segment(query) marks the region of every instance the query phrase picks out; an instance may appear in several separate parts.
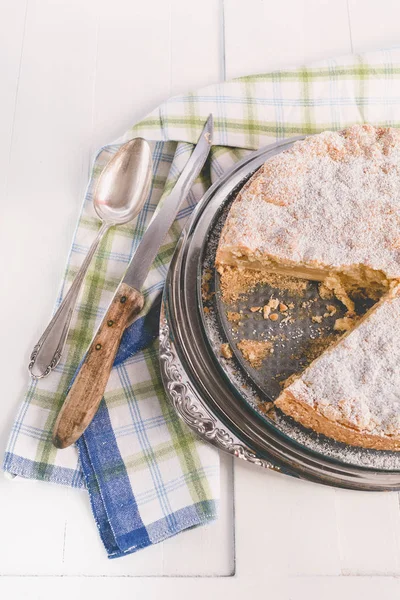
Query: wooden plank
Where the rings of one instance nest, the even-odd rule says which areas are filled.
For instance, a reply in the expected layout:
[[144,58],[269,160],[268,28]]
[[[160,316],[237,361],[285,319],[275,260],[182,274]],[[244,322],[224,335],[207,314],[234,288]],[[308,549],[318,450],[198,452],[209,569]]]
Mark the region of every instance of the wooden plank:
[[337,542],[334,497],[334,492],[331,488],[299,480],[277,473],[263,470],[239,461],[235,469],[235,493],[237,568],[238,576],[256,576],[262,572],[265,576],[284,575],[340,575],[339,549]]
[[338,534],[341,559],[342,574],[370,575],[383,574],[400,574],[400,519],[398,499],[398,494],[394,493],[372,494],[342,490],[336,490],[336,509]]
[[95,85],[93,93],[93,126],[91,148],[92,154],[101,146],[110,142],[117,138],[159,104],[168,98],[170,93],[170,8],[168,2],[132,2],[128,0],[116,0],[111,3],[103,0],[99,3],[91,2],[99,20],[95,80]]
[[[10,149],[8,166],[6,160],[7,192],[6,201],[2,200],[0,227],[0,255],[3,289],[15,289],[22,281],[28,293],[28,302],[21,296],[2,295],[0,317],[3,338],[8,340],[1,348],[1,362],[6,375],[3,386],[1,448],[5,446],[18,405],[28,381],[27,364],[30,351],[45,326],[55,300],[86,183],[89,158],[86,142],[90,139],[92,96],[92,77],[95,61],[95,20],[91,7],[75,0],[65,3],[55,3],[48,0],[30,0],[27,12],[22,53],[22,25],[14,23],[18,8],[23,19],[25,2],[2,2],[1,37],[10,52],[9,69],[19,70],[18,94],[14,86],[15,101],[14,119],[7,109],[9,90],[2,92],[0,99],[0,119],[12,120],[11,139],[5,141]],[[61,572],[66,510],[66,488],[36,482],[13,481],[0,477],[0,526],[4,542],[0,551],[0,574],[56,574]],[[7,52],[1,55],[1,63],[6,63]],[[7,80],[12,83],[11,70]],[[19,316],[15,319],[10,318],[11,313]]]
[[[0,544],[0,583],[4,576],[24,576],[28,575],[41,576],[60,574],[63,554],[63,546],[67,509],[67,489],[39,482],[35,482],[19,479],[12,481],[0,476],[0,527],[3,544]],[[0,597],[14,597],[11,587],[7,596],[0,593]]]
[[174,95],[197,89],[201,87],[221,81],[224,77],[224,71],[222,51],[222,3],[218,0],[201,0],[201,10],[197,10],[194,19],[193,4],[184,0],[171,0],[171,82],[170,95]]
[[53,600],[56,592],[58,600],[68,600],[72,597],[77,600],[95,597],[104,600],[118,594],[119,597],[139,597],[148,600],[157,600],[161,597],[166,600],[204,600],[204,598],[229,598],[229,600],[241,600],[247,596],[258,598],[262,595],[273,600],[329,600],[361,598],[365,600],[394,600],[400,596],[400,580],[395,578],[369,577],[282,577],[266,576],[261,572],[257,578],[202,578],[198,579],[186,578],[161,578],[101,577],[81,577],[49,578],[32,577],[0,579],[0,594],[4,597],[11,597],[15,600]]
[[398,45],[400,41],[400,28],[399,24],[400,16],[400,4],[392,0],[381,0],[377,3],[376,0],[348,0],[349,16],[352,40],[354,52],[360,52],[368,50],[374,50]]
[[347,600],[353,599],[374,600],[377,598],[380,600],[393,600],[399,597],[400,593],[400,580],[394,577],[303,577],[301,578],[290,578],[288,582],[288,599],[299,600],[321,599],[326,600],[336,600],[340,599]]
[[245,3],[240,0],[225,0],[225,35],[226,45],[225,50],[227,79],[258,72],[264,72],[298,65],[351,51],[346,0],[338,0],[334,2],[316,0],[275,2],[274,0],[249,0]]
[[[2,272],[2,285],[5,290],[8,281],[12,284],[12,277],[8,274],[15,264],[10,258],[10,245],[16,247],[21,243],[16,241],[17,234],[12,225],[19,220],[15,215],[13,220],[9,221],[7,184],[9,175],[9,168],[11,148],[16,114],[16,106],[20,75],[21,59],[24,44],[27,1],[3,0],[0,6],[0,74],[2,85],[0,97],[0,160],[2,167],[0,171],[0,202],[1,208],[0,231],[0,265]],[[13,352],[18,350],[18,340],[15,340],[10,330],[4,329],[7,321],[11,325],[8,315],[10,309],[8,296],[3,295],[4,303],[0,318],[3,334],[9,333],[8,338],[7,349],[3,344],[0,354],[5,373],[10,377],[5,383],[6,400],[3,404],[3,420],[4,428],[0,429],[0,445],[4,447],[13,421],[16,405],[16,397],[10,396],[10,392],[20,390],[21,384],[18,377],[20,373],[19,368],[15,368],[15,356]],[[10,389],[8,385],[8,381],[13,382]],[[7,233],[12,233],[10,241]],[[21,307],[25,304],[21,298]]]
[[128,575],[132,577],[162,575],[163,563],[163,544],[158,544],[122,559],[109,560],[99,537],[98,531],[91,510],[88,496],[84,490],[80,493],[75,490],[68,490],[68,500],[65,517],[66,522],[64,551],[62,569],[63,575],[70,577],[78,576],[87,577],[103,577],[124,576]]
[[102,2],[97,10],[99,21],[98,48],[94,102],[93,150],[118,136],[168,97],[218,81],[221,75],[220,46],[221,25],[220,20],[221,8],[218,0],[207,0],[193,19],[193,6],[183,0],[172,0],[168,2],[155,1],[142,3],[133,3],[127,0],[117,0],[112,3]]
[[0,55],[2,59],[0,63],[0,74],[2,85],[0,121],[0,138],[2,142],[0,148],[0,162],[3,167],[0,173],[0,198],[5,202],[5,191],[10,154],[10,150],[13,130],[21,60],[24,41],[27,0],[15,2],[15,0],[3,0],[0,5]]
[[[255,576],[262,571],[272,575],[325,576],[340,575],[398,575],[400,552],[400,519],[397,493],[377,494],[334,489],[286,477],[276,473],[263,473],[257,468],[238,462],[235,472],[235,494],[237,565],[238,575]],[[255,552],[250,552],[254,531],[258,531]]]
[[[17,297],[12,308],[20,315],[17,329],[13,327],[7,351],[7,372],[15,376],[16,382],[21,380],[21,366],[25,366],[31,343],[36,340],[47,320],[54,302],[70,244],[85,186],[89,159],[85,142],[90,137],[92,84],[91,79],[94,65],[95,23],[89,6],[82,7],[79,0],[58,4],[43,0],[32,0],[27,13],[24,51],[22,56],[8,177],[7,203],[3,207],[2,222],[7,228],[0,237],[0,256],[8,258],[2,284],[11,288],[14,281],[23,280],[26,288],[32,290],[28,306]],[[6,315],[3,332],[9,332],[10,322]],[[9,395],[15,403],[15,394]]]

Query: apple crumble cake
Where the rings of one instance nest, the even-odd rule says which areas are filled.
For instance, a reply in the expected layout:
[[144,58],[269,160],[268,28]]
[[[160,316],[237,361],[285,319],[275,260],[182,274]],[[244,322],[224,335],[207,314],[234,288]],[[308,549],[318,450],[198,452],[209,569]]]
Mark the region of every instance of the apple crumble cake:
[[276,406],[305,426],[345,443],[379,449],[400,450],[400,378],[396,367],[400,359],[400,346],[397,341],[400,329],[400,130],[362,125],[356,125],[340,132],[325,132],[295,143],[291,148],[267,161],[244,186],[233,203],[222,231],[216,257],[216,266],[221,275],[228,271],[232,280],[232,269],[258,271],[261,281],[266,272],[319,281],[325,289],[332,291],[347,307],[349,320],[354,315],[353,297],[362,294],[378,301],[361,320],[349,321],[348,331],[332,346],[317,358],[283,390],[275,402]]

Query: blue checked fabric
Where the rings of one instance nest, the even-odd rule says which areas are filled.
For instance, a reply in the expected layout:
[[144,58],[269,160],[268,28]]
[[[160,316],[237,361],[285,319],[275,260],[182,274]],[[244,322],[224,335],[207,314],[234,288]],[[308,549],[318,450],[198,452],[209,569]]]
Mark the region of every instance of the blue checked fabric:
[[[351,55],[299,68],[246,77],[173,98],[155,110],[113,144],[103,148],[96,157],[57,303],[61,302],[100,226],[92,207],[92,193],[98,177],[107,162],[123,142],[140,135],[150,141],[154,164],[152,189],[143,211],[133,223],[111,230],[94,258],[79,301],[62,361],[49,378],[30,383],[13,426],[4,460],[4,471],[20,476],[87,488],[102,540],[110,557],[120,556],[163,540],[188,528],[216,519],[219,493],[218,452],[194,437],[178,419],[165,397],[159,374],[157,331],[159,297],[173,252],[183,226],[206,188],[248,152],[286,137],[343,128],[355,122],[399,127],[400,77],[400,50],[394,49],[359,55]],[[50,436],[55,418],[79,363],[148,224],[168,195],[187,161],[209,112],[214,114],[215,134],[210,159],[192,189],[153,265],[144,287],[146,316],[126,331],[99,412],[77,446],[59,451],[52,446]]]

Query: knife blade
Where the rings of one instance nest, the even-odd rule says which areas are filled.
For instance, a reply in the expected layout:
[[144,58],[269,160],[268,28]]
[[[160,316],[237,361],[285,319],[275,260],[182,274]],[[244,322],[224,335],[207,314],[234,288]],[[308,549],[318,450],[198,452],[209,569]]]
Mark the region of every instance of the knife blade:
[[174,188],[150,223],[138,247],[131,260],[124,277],[117,289],[112,301],[89,347],[85,358],[74,380],[54,425],[52,440],[57,449],[67,447],[78,439],[93,419],[104,393],[110,373],[124,330],[134,316],[138,315],[143,308],[144,300],[140,290],[162,243],[192,185],[205,163],[211,147],[213,131],[213,116],[209,115],[198,141]]
[[211,144],[213,129],[213,119],[211,114],[205,125],[199,140],[173,190],[166,200],[154,219],[150,223],[123,278],[123,282],[137,289],[141,288],[146,278],[151,265],[156,257],[160,246],[175,219],[180,206],[189,192],[193,182],[199,174],[207,158]]

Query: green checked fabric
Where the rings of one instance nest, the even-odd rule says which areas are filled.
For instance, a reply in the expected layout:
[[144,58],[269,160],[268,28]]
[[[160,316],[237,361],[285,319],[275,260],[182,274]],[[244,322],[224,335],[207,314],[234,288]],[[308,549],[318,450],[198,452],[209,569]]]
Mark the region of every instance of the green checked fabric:
[[[58,301],[71,283],[99,227],[92,205],[92,192],[99,174],[120,144],[138,135],[150,140],[154,162],[154,170],[151,194],[142,212],[133,223],[111,230],[94,259],[85,282],[62,361],[50,377],[30,384],[12,429],[4,464],[5,471],[21,476],[78,486],[85,485],[76,447],[58,451],[51,445],[50,432],[70,381],[149,222],[168,195],[187,160],[209,113],[213,113],[215,126],[214,145],[205,168],[193,187],[163,245],[147,279],[144,290],[147,310],[162,287],[178,237],[193,208],[211,183],[248,152],[286,137],[344,128],[356,122],[398,127],[400,123],[400,50],[395,49],[357,55],[352,55],[321,62],[310,66],[245,77],[173,98],[160,106],[113,144],[102,149],[96,159],[76,231]],[[130,357],[113,369],[105,396],[105,417],[109,424],[144,526],[149,532],[153,523],[196,505],[204,508],[197,524],[214,518],[219,493],[218,458],[217,452],[194,437],[176,417],[165,397],[159,374],[157,347],[155,342],[151,347]],[[101,464],[96,465],[94,447],[88,449],[98,484],[113,477],[112,467],[105,473]]]

